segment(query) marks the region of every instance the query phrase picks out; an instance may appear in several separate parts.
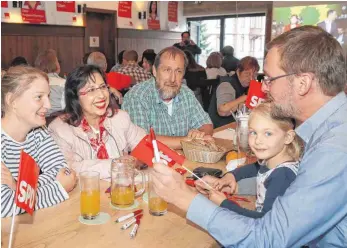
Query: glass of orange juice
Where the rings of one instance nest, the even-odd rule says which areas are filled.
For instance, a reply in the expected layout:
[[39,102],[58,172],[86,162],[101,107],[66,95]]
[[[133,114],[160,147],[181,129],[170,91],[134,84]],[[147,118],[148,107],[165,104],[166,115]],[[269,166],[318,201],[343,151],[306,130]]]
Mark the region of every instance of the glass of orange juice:
[[[135,197],[140,195],[144,192],[145,188],[145,178],[143,173],[135,169],[135,159],[130,156],[120,157],[122,158],[113,159],[111,167],[111,204],[116,207],[121,208],[125,208],[129,207],[134,204]],[[142,185],[141,190],[137,190],[135,184],[135,176],[139,174],[142,176]]]
[[167,213],[168,203],[161,198],[155,193],[152,182],[152,176],[150,172],[148,175],[149,176],[148,189],[148,197],[149,213],[155,216],[161,216],[166,214]]
[[84,171],[86,172],[82,172],[79,174],[80,182],[80,190],[81,194],[80,201],[81,216],[85,219],[89,220],[94,219],[99,215],[100,209],[100,186],[99,182],[100,176],[99,172],[93,171]]

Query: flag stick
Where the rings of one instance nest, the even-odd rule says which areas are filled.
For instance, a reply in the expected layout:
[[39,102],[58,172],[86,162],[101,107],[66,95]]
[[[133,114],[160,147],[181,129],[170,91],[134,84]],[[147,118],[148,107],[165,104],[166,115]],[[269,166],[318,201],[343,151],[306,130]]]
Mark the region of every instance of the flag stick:
[[202,182],[207,186],[209,186],[207,187],[211,190],[214,190],[212,186],[211,186],[203,180],[193,172],[186,167],[182,165],[183,168],[185,169],[195,177]]
[[12,220],[10,233],[9,242],[9,246],[7,247],[11,248],[12,246],[12,240],[13,236],[12,238],[13,234],[14,224],[15,217],[16,207],[15,201],[14,204],[13,209]]

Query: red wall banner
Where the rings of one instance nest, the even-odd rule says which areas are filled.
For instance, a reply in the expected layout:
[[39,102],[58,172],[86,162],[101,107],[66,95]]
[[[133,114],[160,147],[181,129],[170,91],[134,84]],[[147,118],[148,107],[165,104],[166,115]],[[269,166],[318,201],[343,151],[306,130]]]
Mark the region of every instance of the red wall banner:
[[57,11],[64,12],[70,12],[75,13],[76,9],[75,8],[75,1],[57,1],[56,4]]
[[46,17],[45,12],[44,3],[40,1],[25,1],[23,6],[21,9],[21,13],[23,22],[31,23],[36,24],[42,23],[46,23]]
[[178,16],[177,18],[178,14],[177,16],[178,10],[178,2],[176,1],[169,1],[168,4],[168,21],[171,22],[178,22]]
[[8,8],[8,1],[1,1],[1,7],[4,8]]
[[118,17],[131,18],[132,18],[132,1],[119,1],[118,6]]

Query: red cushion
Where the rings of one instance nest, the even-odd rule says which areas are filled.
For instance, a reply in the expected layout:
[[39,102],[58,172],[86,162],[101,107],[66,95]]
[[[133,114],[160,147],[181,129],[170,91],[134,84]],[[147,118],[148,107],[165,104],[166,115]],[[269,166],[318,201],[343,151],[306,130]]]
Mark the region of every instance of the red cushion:
[[115,72],[110,72],[106,74],[106,76],[107,82],[109,86],[118,90],[123,90],[121,89],[129,88],[132,80],[131,77],[131,76],[126,75]]

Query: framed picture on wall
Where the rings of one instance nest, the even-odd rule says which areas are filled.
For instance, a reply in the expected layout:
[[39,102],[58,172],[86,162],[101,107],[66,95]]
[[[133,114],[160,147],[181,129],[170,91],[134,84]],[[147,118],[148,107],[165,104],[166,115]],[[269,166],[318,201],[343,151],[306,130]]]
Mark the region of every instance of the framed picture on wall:
[[148,29],[159,30],[160,28],[160,19],[159,12],[160,2],[158,1],[149,1],[148,4],[148,17],[147,19]]

